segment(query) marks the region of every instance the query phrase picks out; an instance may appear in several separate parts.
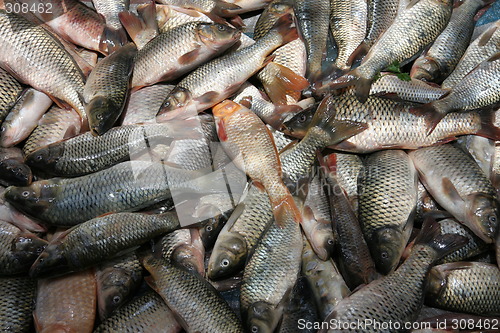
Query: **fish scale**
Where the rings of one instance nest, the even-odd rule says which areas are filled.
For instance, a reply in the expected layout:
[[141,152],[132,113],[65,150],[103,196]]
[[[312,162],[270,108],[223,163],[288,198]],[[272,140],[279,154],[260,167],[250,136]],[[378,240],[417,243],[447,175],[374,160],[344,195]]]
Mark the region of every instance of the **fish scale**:
[[0,55],[0,63],[10,68],[20,80],[36,89],[62,100],[74,108],[85,119],[86,113],[83,104],[82,96],[84,85],[84,76],[72,58],[57,40],[48,32],[42,28],[13,13],[8,13],[4,10],[0,10],[0,42],[3,46]]
[[387,29],[393,21],[396,16],[401,0],[368,0],[369,5],[367,19],[367,32],[364,41],[368,47],[371,47],[376,41]]
[[20,84],[16,79],[7,72],[0,68],[0,125],[14,105],[18,97],[21,93],[23,89]]
[[0,278],[0,331],[7,332],[31,332],[32,319],[33,313],[33,301],[35,294],[36,281],[26,277],[9,277],[7,278]]

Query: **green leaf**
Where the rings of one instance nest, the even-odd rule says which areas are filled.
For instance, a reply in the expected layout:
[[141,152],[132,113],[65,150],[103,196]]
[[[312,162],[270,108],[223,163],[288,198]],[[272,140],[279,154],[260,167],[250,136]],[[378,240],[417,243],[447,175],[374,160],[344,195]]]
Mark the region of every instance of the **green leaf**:
[[399,73],[395,75],[401,80],[404,81],[411,81],[411,78],[409,74],[407,73]]
[[388,66],[386,70],[390,72],[399,73],[401,73],[400,66],[399,62],[395,61],[390,65]]

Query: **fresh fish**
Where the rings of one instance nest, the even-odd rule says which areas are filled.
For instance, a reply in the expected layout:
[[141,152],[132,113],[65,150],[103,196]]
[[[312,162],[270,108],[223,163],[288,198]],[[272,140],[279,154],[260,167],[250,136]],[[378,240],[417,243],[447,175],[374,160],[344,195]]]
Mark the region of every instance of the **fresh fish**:
[[33,314],[35,321],[36,331],[46,333],[60,331],[88,333],[93,332],[94,323],[96,315],[96,282],[93,270],[87,270],[61,277],[39,280],[37,289],[36,306]]
[[489,59],[483,62],[462,78],[460,82],[455,85],[447,95],[440,99],[424,106],[418,111],[426,114],[430,121],[429,128],[434,128],[441,118],[450,112],[454,111],[461,112],[490,107],[493,108],[500,103],[500,80],[493,80],[491,79],[500,76],[500,52]]
[[7,277],[5,278],[0,278],[0,330],[4,332],[15,332],[24,333],[32,332],[32,326],[34,302],[33,301],[35,294],[36,281],[26,277]]
[[143,123],[154,123],[155,122],[156,115],[166,95],[175,87],[172,85],[156,84],[156,85],[145,87],[137,91],[131,93],[125,110],[122,125],[127,125]]
[[253,33],[253,39],[257,40],[261,38],[272,29],[276,22],[284,15],[293,13],[293,8],[294,0],[272,0],[269,4],[260,15],[255,25]]
[[378,271],[385,275],[396,269],[411,234],[417,199],[417,172],[409,156],[401,150],[388,150],[371,154],[365,162],[365,167],[360,173],[358,181],[359,205],[359,222],[365,238]]
[[12,147],[14,148],[0,148],[0,184],[6,185],[25,186],[29,185],[31,183],[33,175],[31,170],[24,162],[24,156],[21,150],[18,148]]
[[82,117],[86,118],[82,96],[84,84],[83,74],[70,56],[52,35],[40,27],[13,13],[8,13],[4,10],[0,10],[0,44],[4,45],[0,54],[0,66],[7,70],[21,81],[73,107]]
[[143,161],[131,161],[121,163],[112,167],[93,174],[71,179],[62,179],[58,178],[34,182],[28,187],[9,187],[5,193],[5,198],[15,207],[51,225],[64,226],[72,226],[89,220],[105,213],[138,210],[165,199],[171,197],[171,190],[181,191],[185,193],[219,193],[228,191],[222,175],[214,173],[215,178],[205,177],[206,172],[179,169],[158,163]]
[[[441,120],[432,133],[427,136],[426,131],[427,127],[425,117],[416,115],[412,111],[417,104],[395,102],[387,99],[376,97],[369,97],[366,103],[362,104],[353,95],[345,95],[334,98],[330,112],[335,113],[332,121],[339,120],[355,121],[368,124],[368,128],[359,134],[345,140],[331,148],[347,152],[366,153],[384,149],[414,149],[446,142],[453,140],[457,135],[473,134],[495,139],[499,137],[498,128],[492,125],[492,114],[487,112],[451,113]],[[315,110],[304,110],[305,117],[300,113],[284,124],[286,133],[297,137],[301,137],[308,125],[309,114]]]
[[231,17],[237,15],[239,10],[241,10],[241,7],[231,1],[217,0],[160,0],[159,2],[163,4],[177,6],[196,10],[203,13],[207,14],[211,14],[223,17]]
[[179,221],[173,213],[167,213],[155,215],[136,213],[116,213],[96,218],[69,229],[59,236],[51,241],[32,266],[30,270],[30,275],[39,278],[60,275],[82,270],[111,258],[123,251],[129,251],[157,236],[174,230],[179,227]]
[[498,20],[487,30],[474,40],[467,49],[455,69],[442,84],[442,88],[451,89],[460,82],[461,82],[464,77],[482,62],[490,58],[497,53],[500,52],[500,20]]
[[437,100],[450,91],[445,89],[429,85],[421,80],[413,79],[409,81],[403,81],[397,77],[397,76],[382,72],[381,77],[372,84],[370,91],[370,96],[378,96],[394,98],[404,101],[419,103],[428,103]]
[[390,26],[393,22],[399,10],[401,1],[399,0],[368,0],[368,8],[367,23],[366,36],[363,41],[363,47],[366,53],[369,49],[382,35]]
[[421,225],[423,222],[427,213],[440,210],[439,206],[436,202],[428,192],[420,180],[419,179],[417,189],[418,187],[417,204],[415,216],[415,224]]
[[6,189],[0,186],[0,220],[3,221],[8,222],[22,230],[28,230],[32,232],[46,232],[47,230],[44,226],[40,225],[36,222],[30,218],[23,214],[18,211],[7,202],[6,203],[4,193]]
[[215,214],[216,216],[209,219],[203,226],[198,229],[200,234],[201,239],[204,247],[207,250],[211,249],[214,245],[218,236],[225,225],[230,215],[235,209],[231,209],[227,212],[223,212],[219,215]]
[[136,45],[138,50],[143,49],[146,44],[156,37],[159,33],[158,24],[155,19],[156,9],[155,3],[151,1],[152,2],[139,4],[136,9],[137,14],[136,16],[135,11],[124,11],[119,13],[118,16],[122,25],[125,29],[132,40]]
[[215,23],[191,22],[177,27],[169,31],[162,33],[153,39],[138,52],[132,82],[132,87],[136,87],[148,86],[163,81],[171,81],[195,69],[215,56],[221,53],[238,41],[241,34],[238,30],[223,24]]
[[427,287],[426,302],[434,306],[456,312],[462,312],[471,313],[484,316],[500,316],[500,271],[497,265],[474,262],[457,262],[455,263],[445,264],[433,267],[430,272]]
[[160,295],[168,306],[176,315],[184,329],[189,332],[243,332],[240,320],[214,288],[208,282],[198,275],[186,271],[173,265],[151,257],[147,257],[143,263],[146,269],[151,273],[150,284]]
[[178,324],[174,314],[168,307],[160,296],[153,291],[149,290],[142,295],[135,298],[121,307],[117,309],[115,313],[110,317],[102,321],[100,325],[95,329],[94,333],[129,332],[156,333],[161,331],[171,333],[176,333],[181,331],[182,327]]
[[13,107],[22,91],[22,88],[18,81],[7,72],[0,68],[0,124],[1,124],[9,112],[12,107]]
[[245,266],[241,288],[240,302],[244,326],[248,331],[267,332],[273,332],[282,316],[283,307],[287,301],[288,296],[296,282],[300,269],[302,246],[302,237],[299,223],[289,218],[283,222],[281,227],[275,223],[271,223],[268,229],[263,235]]
[[22,273],[26,273],[47,244],[47,242],[39,238],[32,233],[23,231],[11,224],[0,220],[0,275],[12,275]]
[[410,74],[412,78],[432,82],[440,83],[453,71],[468,47],[474,28],[474,17],[478,10],[485,5],[487,1],[481,0],[464,1],[459,7],[454,8],[450,21],[447,26],[443,31],[436,39],[430,48],[416,60],[412,67]]
[[54,105],[40,120],[37,127],[33,131],[26,141],[23,147],[24,154],[28,155],[34,151],[51,143],[75,136],[80,133],[82,123],[80,117],[77,112],[72,109],[61,109]]
[[486,243],[492,243],[498,228],[499,208],[496,192],[490,181],[471,157],[459,148],[449,144],[433,147],[423,148],[409,153],[420,175],[420,179],[434,199],[460,222],[464,224]]
[[199,231],[192,228],[190,229],[182,229],[176,230],[162,237],[158,242],[158,246],[163,259],[170,263],[178,265],[187,270],[195,272],[203,276],[205,271],[204,264],[205,250],[201,241]]
[[493,158],[495,147],[495,141],[482,137],[473,135],[461,136],[463,137],[458,138],[457,143],[467,152],[473,157],[476,162],[481,168],[486,176],[491,179],[491,174],[493,167]]
[[302,274],[304,275],[313,294],[316,305],[319,311],[319,316],[322,321],[342,299],[348,296],[350,291],[337,268],[336,264],[331,259],[324,261],[318,258],[307,240],[304,240],[304,244],[302,252]]
[[457,234],[464,236],[468,239],[468,243],[463,247],[447,255],[437,262],[440,264],[462,261],[472,258],[488,250],[489,246],[467,228],[458,222],[452,219],[445,219],[438,222],[440,226],[442,233]]
[[156,19],[158,23],[158,28],[161,33],[164,33],[174,28],[184,24],[192,22],[196,22],[213,23],[213,20],[206,15],[198,11],[170,5],[164,5],[156,4]]
[[321,73],[322,60],[326,51],[329,24],[330,22],[330,0],[306,1],[308,0],[296,0],[294,3],[294,10],[295,16],[298,22],[297,26],[301,37],[306,46],[307,54],[307,71],[306,76],[311,83],[317,80]]
[[147,152],[157,144],[168,144],[175,139],[190,138],[195,139],[204,137],[196,126],[199,122],[182,120],[160,124],[128,125],[113,128],[101,136],[95,137],[89,132],[65,140],[50,144],[37,150],[26,157],[26,163],[35,169],[48,174],[59,176],[71,177],[94,173],[107,168],[125,160],[132,159],[141,153]]
[[319,89],[316,93],[320,93],[331,88],[336,89],[352,85],[356,86],[356,96],[361,102],[365,102],[369,94],[371,85],[375,77],[383,70],[395,62],[404,65],[410,61],[417,55],[441,33],[448,23],[451,16],[453,0],[420,0],[418,1],[410,1],[405,9],[397,15],[392,24],[371,48],[361,63],[360,66],[334,81]]
[[182,79],[166,98],[161,107],[157,119],[163,121],[173,118],[180,114],[190,114],[193,110],[201,111],[215,105],[236,92],[241,85],[251,76],[266,64],[266,57],[279,46],[297,38],[296,29],[291,29],[292,18],[289,14],[280,19],[272,30],[252,45],[215,59],[199,67]]
[[[341,300],[323,322],[329,323],[333,318],[338,322],[358,322],[366,323],[367,319],[382,323],[392,322],[394,326],[399,322],[401,329],[396,330],[401,332],[405,322],[410,322],[416,319],[423,304],[424,296],[424,285],[428,272],[436,261],[441,257],[465,244],[466,240],[462,236],[445,234],[441,234],[437,224],[426,224],[421,231],[409,257],[397,270],[382,278],[372,282],[350,296]],[[332,326],[330,330],[322,329],[317,332],[364,332],[367,326],[356,326],[349,329],[336,330]],[[379,327],[375,327],[371,325],[367,328],[372,332],[384,332],[388,330]]]
[[111,260],[101,264],[97,267],[95,276],[97,283],[97,303],[99,318],[103,321],[124,305],[138,288],[142,281],[142,277],[143,269],[136,254],[133,252],[115,258]]
[[103,38],[106,38],[106,43],[109,51],[110,50],[126,44],[127,40],[127,36],[123,27],[120,22],[119,13],[129,10],[130,0],[91,0],[97,12],[105,18],[106,26],[103,33]]
[[23,94],[12,108],[2,124],[0,139],[0,144],[4,147],[11,147],[19,143],[28,137],[37,125],[42,117],[52,104],[52,100],[45,94],[29,87]]
[[[374,280],[377,276],[375,265],[364,237],[358,220],[345,191],[340,187],[340,183],[335,175],[327,170],[328,174],[325,178],[326,183],[325,185],[331,207],[332,225],[336,241],[335,246],[336,250],[335,252],[340,271],[348,286],[353,290],[361,284],[367,284]],[[333,164],[331,160],[337,157],[332,154],[325,158],[325,163],[327,167]]]
[[337,68],[343,71],[349,70],[352,64],[351,56],[365,38],[367,30],[368,5],[366,0],[343,1],[341,0],[330,0],[330,27],[332,35],[338,47],[338,55],[335,64]]
[[120,116],[125,106],[134,64],[134,58],[137,52],[137,47],[133,43],[130,43],[120,48],[99,62],[89,76],[84,88],[83,95],[86,105],[90,130],[93,135],[101,135],[108,131],[115,123]]

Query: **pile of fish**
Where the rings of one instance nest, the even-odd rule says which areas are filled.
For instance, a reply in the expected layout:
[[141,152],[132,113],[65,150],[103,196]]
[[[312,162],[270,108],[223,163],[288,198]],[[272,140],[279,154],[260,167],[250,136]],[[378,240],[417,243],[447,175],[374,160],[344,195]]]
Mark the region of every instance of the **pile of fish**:
[[500,127],[500,0],[97,0],[87,1],[1,0],[0,13],[0,332],[362,332],[499,331],[500,327]]

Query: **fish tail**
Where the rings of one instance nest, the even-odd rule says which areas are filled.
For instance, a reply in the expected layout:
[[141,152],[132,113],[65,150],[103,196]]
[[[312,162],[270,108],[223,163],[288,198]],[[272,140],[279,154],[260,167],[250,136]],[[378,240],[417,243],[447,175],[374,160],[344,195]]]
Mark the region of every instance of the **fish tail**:
[[270,195],[271,204],[273,209],[273,212],[277,225],[282,228],[292,220],[297,223],[302,223],[302,216],[291,194],[289,193],[282,197],[272,199]]
[[466,237],[456,234],[442,234],[440,226],[432,216],[427,216],[425,220],[421,230],[415,241],[415,245],[420,244],[424,244],[431,247],[435,250],[437,254],[437,258],[434,260],[438,260],[448,254],[458,249],[467,244],[468,240]]
[[298,34],[297,30],[293,25],[294,22],[291,14],[286,14],[278,19],[278,20],[274,25],[270,32],[273,31],[277,32],[282,38],[282,44],[285,44],[294,40],[298,38]]
[[309,127],[310,128],[317,127],[323,130],[322,132],[327,136],[326,141],[326,145],[334,145],[341,141],[360,133],[368,128],[368,124],[355,121],[347,120],[341,120],[335,119],[336,113],[334,110],[335,99],[331,96],[327,96],[322,101],[318,107],[317,111],[314,116]]
[[285,120],[290,117],[295,115],[303,110],[299,105],[276,105],[273,114],[265,119],[265,122],[274,128],[278,130],[281,128]]
[[358,74],[358,71],[355,69],[353,73],[357,78],[354,85],[355,85],[355,95],[358,100],[362,103],[365,103],[370,93],[371,87],[373,80],[370,78],[365,78]]
[[482,136],[496,141],[500,140],[500,129],[494,125],[495,117],[495,111],[489,110],[480,111],[481,124],[481,128],[477,131],[476,135]]
[[[322,97],[332,91],[340,89],[351,86],[357,85],[360,79],[359,72],[355,69],[335,79],[330,81],[322,86],[318,87],[318,83],[314,84],[315,88],[313,94],[318,97]],[[333,69],[332,71],[339,74],[340,69]]]
[[278,104],[286,104],[287,100],[287,95],[291,95],[297,92],[299,92],[308,87],[309,83],[304,77],[294,72],[290,69],[274,62],[270,62],[262,71],[267,71],[268,75],[271,79],[267,80],[263,80],[263,86],[272,102]]
[[426,132],[427,136],[431,134],[434,130],[438,124],[446,114],[440,112],[434,107],[433,103],[429,103],[419,107],[411,109],[411,112],[416,115],[424,117],[426,128]]
[[231,17],[237,15],[233,12],[243,9],[241,7],[235,4],[227,2],[223,0],[214,0],[215,4],[215,6],[211,13],[220,17]]
[[143,30],[148,25],[137,16],[131,12],[127,11],[123,11],[118,14],[120,19],[120,21],[127,32],[136,45],[140,48],[142,47],[144,43],[140,41],[139,35]]
[[359,44],[359,45],[348,58],[346,65],[350,67],[351,66],[355,63],[359,62],[365,57],[368,52],[370,48],[367,43],[364,41]]

